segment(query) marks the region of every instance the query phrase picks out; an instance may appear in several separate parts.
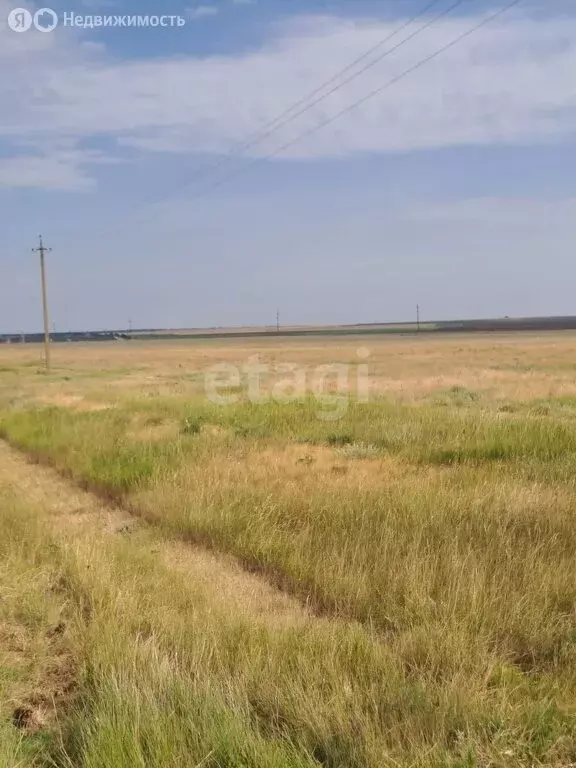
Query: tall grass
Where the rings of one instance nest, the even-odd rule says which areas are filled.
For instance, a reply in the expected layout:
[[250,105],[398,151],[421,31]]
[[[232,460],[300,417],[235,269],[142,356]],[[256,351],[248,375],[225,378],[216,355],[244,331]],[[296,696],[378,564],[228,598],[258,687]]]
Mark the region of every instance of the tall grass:
[[[303,768],[307,766],[398,766],[524,765],[527,761],[566,760],[574,753],[573,722],[566,704],[573,691],[574,671],[561,680],[551,675],[534,676],[501,661],[477,639],[452,635],[450,649],[434,647],[440,638],[421,631],[384,643],[360,627],[337,621],[312,620],[275,628],[263,618],[234,616],[235,595],[214,599],[209,586],[188,582],[162,566],[151,552],[163,543],[149,530],[127,539],[115,539],[88,526],[54,537],[42,510],[4,507],[0,510],[1,523],[9,536],[1,554],[10,549],[11,573],[19,572],[21,588],[36,605],[49,593],[54,612],[35,628],[34,611],[17,616],[19,624],[42,633],[64,616],[66,641],[74,654],[77,688],[57,721],[58,732],[36,752],[36,765],[183,768],[196,765],[265,768]],[[486,654],[478,668],[473,659],[481,652]],[[7,591],[7,573],[2,573],[2,590]],[[20,737],[12,732],[12,747]]]
[[[339,766],[483,766],[566,765],[576,760],[576,536],[572,469],[576,450],[570,402],[530,403],[500,414],[469,397],[463,405],[440,402],[411,406],[382,402],[352,405],[345,419],[334,424],[317,420],[313,401],[288,406],[243,404],[220,410],[197,401],[173,398],[132,402],[99,413],[76,413],[62,408],[5,410],[0,428],[9,440],[94,488],[116,498],[155,525],[123,543],[81,537],[34,554],[34,564],[56,563],[75,608],[81,628],[85,688],[64,744],[68,758],[78,765]],[[233,597],[220,605],[206,585],[183,584],[182,576],[162,567],[154,553],[165,534],[226,551],[305,601],[319,617],[279,628],[237,610]],[[153,429],[169,425],[143,440],[137,432],[143,424]]]
[[[405,449],[390,460],[342,458],[342,449],[327,447],[317,461],[298,463],[297,454],[288,450],[284,438],[302,431],[302,408],[285,407],[283,422],[280,408],[240,408],[235,418],[245,425],[251,418],[267,425],[273,437],[240,437],[229,430],[215,434],[205,430],[177,430],[174,436],[142,442],[133,438],[132,423],[142,418],[137,408],[93,414],[77,414],[58,408],[7,413],[1,427],[15,443],[48,459],[93,487],[121,497],[137,511],[177,535],[235,553],[249,566],[266,572],[280,584],[300,594],[322,610],[344,614],[387,631],[450,622],[475,632],[482,628],[511,655],[524,653],[522,636],[541,632],[543,645],[562,644],[572,619],[560,609],[576,599],[576,584],[570,570],[576,547],[572,522],[573,478],[554,486],[552,453],[559,450],[558,466],[569,465],[573,440],[567,425],[553,420],[507,420],[485,424],[481,413],[470,413],[459,424],[491,444],[468,442],[465,452],[475,460],[445,467],[435,465],[438,453],[455,454],[457,442],[465,444],[466,432],[456,430],[456,415],[451,422],[428,407],[393,408],[384,402],[379,418],[377,404],[371,407],[372,420],[354,422],[363,446],[375,444],[374,430],[381,423],[402,425]],[[181,416],[182,402],[144,407],[146,418],[159,420]],[[513,446],[513,460],[493,462],[494,444]],[[329,427],[309,417],[301,434],[312,429],[325,433]],[[531,472],[516,461],[523,453],[532,457]],[[204,426],[214,424],[217,414],[202,413]],[[424,423],[431,436],[421,444],[418,437]],[[417,451],[428,452],[429,465],[424,469]],[[233,414],[220,415],[220,425],[233,422]]]

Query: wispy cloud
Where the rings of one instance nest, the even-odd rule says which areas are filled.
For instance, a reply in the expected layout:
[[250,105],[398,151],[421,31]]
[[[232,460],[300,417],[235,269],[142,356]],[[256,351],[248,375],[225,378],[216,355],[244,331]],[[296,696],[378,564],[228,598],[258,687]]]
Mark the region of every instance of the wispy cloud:
[[[5,153],[11,142],[44,140],[48,136],[77,148],[95,136],[111,139],[112,155],[123,157],[126,145],[147,152],[221,153],[256,131],[391,31],[387,22],[304,17],[280,29],[259,51],[200,58],[192,56],[123,62],[88,44],[76,31],[59,30],[52,35],[17,35],[1,31],[0,64],[13,73],[9,82],[0,82],[0,98],[5,114],[0,130]],[[518,15],[484,28],[397,85],[281,155],[308,159],[471,145],[507,144],[512,145],[560,141],[576,132],[576,94],[572,86],[576,62],[576,17],[531,18]],[[253,156],[265,155],[381,85],[477,23],[477,16],[442,20],[386,60],[248,152]],[[217,6],[205,5],[189,10],[199,18],[217,13]],[[89,159],[80,151],[66,161],[84,169]],[[25,178],[45,185],[47,175],[26,173]],[[13,178],[11,165],[4,173],[4,180]],[[61,163],[55,163],[54,172],[61,179]],[[0,18],[8,3],[0,0]]]
[[86,168],[89,163],[94,160],[90,153],[77,150],[69,151],[56,150],[47,154],[34,154],[4,158],[0,158],[0,188],[38,188],[54,190],[85,190],[94,187],[94,181],[87,172]]
[[189,19],[194,20],[198,20],[215,16],[219,13],[219,9],[215,6],[211,5],[201,5],[187,10],[187,15]]

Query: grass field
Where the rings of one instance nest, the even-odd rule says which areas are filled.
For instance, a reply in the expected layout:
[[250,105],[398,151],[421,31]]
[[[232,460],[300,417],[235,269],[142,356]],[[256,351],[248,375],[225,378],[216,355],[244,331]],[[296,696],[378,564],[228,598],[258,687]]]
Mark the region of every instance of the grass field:
[[[0,650],[0,765],[111,768],[381,767],[576,766],[576,333],[440,337],[224,340],[55,346],[52,374],[40,372],[40,347],[19,344],[0,348]],[[218,403],[213,396],[213,376],[219,376]]]

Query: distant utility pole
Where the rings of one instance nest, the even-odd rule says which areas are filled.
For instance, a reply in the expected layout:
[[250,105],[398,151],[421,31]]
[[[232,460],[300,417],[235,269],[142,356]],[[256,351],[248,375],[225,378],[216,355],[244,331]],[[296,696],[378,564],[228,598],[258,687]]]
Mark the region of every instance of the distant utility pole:
[[277,321],[276,325],[277,327],[277,331],[279,334],[280,330],[280,312],[278,309],[277,314],[277,318],[276,316]]
[[51,367],[50,360],[50,342],[49,321],[46,284],[45,263],[45,254],[51,252],[53,249],[44,247],[42,237],[40,234],[39,239],[39,247],[31,250],[32,252],[40,254],[41,279],[42,289],[43,316],[44,324],[45,361],[46,372],[50,372]]
[[418,304],[416,308],[417,312],[417,331],[420,332],[420,307]]

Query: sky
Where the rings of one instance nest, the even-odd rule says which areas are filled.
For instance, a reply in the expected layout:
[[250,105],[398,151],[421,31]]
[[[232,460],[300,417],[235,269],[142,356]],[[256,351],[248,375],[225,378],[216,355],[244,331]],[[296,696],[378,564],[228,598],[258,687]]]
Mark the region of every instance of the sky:
[[[576,1],[526,0],[480,27],[506,0],[435,0],[419,0],[54,0],[51,5],[61,21],[54,31],[12,31],[6,20],[16,6],[35,12],[38,4],[0,0],[0,332],[34,332],[42,326],[38,256],[32,252],[40,232],[53,251],[47,256],[51,325],[58,330],[211,327],[275,324],[277,309],[283,324],[369,323],[415,319],[417,303],[424,320],[576,314]],[[62,25],[63,15],[175,15],[187,22],[177,27],[74,27]],[[373,48],[371,56],[349,66]]]

